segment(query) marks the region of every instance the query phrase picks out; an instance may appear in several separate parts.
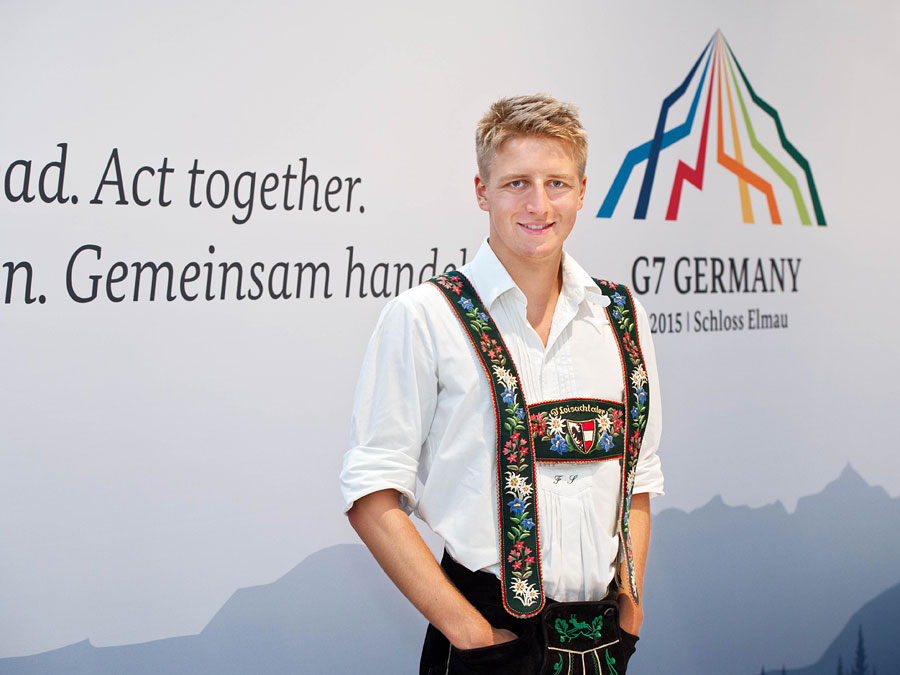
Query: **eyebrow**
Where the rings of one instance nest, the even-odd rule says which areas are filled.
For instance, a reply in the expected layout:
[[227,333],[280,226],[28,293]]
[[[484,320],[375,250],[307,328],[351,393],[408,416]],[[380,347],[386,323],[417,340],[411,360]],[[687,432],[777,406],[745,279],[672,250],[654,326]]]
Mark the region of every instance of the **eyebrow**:
[[[511,181],[531,178],[530,174],[521,173],[519,174],[509,174],[498,177],[496,181],[503,183]],[[560,179],[575,180],[575,176],[571,174],[548,174],[546,179]]]

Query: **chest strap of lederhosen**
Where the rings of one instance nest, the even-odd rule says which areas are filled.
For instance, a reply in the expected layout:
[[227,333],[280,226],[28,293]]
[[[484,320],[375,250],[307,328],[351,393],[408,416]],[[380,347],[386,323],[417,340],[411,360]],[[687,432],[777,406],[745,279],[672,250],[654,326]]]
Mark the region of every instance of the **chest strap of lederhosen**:
[[[430,280],[443,294],[461,322],[490,381],[497,431],[497,480],[499,521],[501,582],[504,607],[510,614],[523,618],[535,615],[543,608],[545,601],[542,585],[535,474],[535,461],[541,459],[560,461],[560,446],[553,447],[553,434],[548,435],[539,426],[545,412],[548,418],[551,411],[535,406],[532,416],[541,433],[533,436],[526,404],[515,365],[496,326],[468,279],[459,272],[451,272]],[[629,433],[638,419],[642,429],[646,419],[647,401],[645,388],[641,385],[642,399],[635,415],[629,417],[629,393],[626,385],[624,411],[633,424],[625,424],[620,442],[611,444],[622,449],[610,447],[611,436],[593,445],[590,452],[570,458],[577,461],[609,459],[624,452],[619,527],[619,533],[628,567],[629,589],[637,601],[637,595],[628,526],[628,515],[631,498],[630,492],[640,446],[640,434]],[[632,302],[627,289],[603,282],[597,282],[604,293],[611,296],[611,303],[607,310],[616,335],[627,383],[634,367],[646,376],[639,348],[621,337],[632,332],[637,336]],[[580,430],[577,420],[566,438],[572,442],[568,451],[578,452]],[[621,404],[591,400],[579,400],[578,405],[605,404],[609,411],[618,408]],[[637,364],[630,363],[629,356],[637,353]],[[541,440],[550,442],[544,449]],[[534,440],[540,452],[536,455]]]

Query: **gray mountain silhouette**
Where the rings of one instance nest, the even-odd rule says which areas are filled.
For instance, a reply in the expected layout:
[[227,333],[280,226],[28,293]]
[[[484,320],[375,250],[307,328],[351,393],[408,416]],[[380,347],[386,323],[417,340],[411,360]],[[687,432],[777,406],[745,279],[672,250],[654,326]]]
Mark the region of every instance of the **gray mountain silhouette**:
[[900,573],[900,499],[891,497],[880,487],[869,486],[848,464],[837,479],[817,494],[800,499],[795,513],[788,513],[779,502],[759,508],[726,506],[719,496],[690,514],[672,508],[655,516],[645,592],[645,619],[640,647],[633,660],[635,671],[657,675],[681,675],[688,673],[719,675],[759,672],[759,664],[796,665],[815,662],[825,644],[844,627],[849,617],[867,601],[898,581]]
[[[848,674],[854,660],[857,644],[859,627],[862,627],[867,660],[869,667],[876,666],[878,675],[900,675],[900,611],[900,582],[869,602],[853,615],[841,632],[828,647],[818,662],[805,668],[787,671],[788,675],[833,675],[836,671],[839,656],[843,658],[844,670]],[[753,673],[752,669],[747,673]]]
[[[809,664],[820,658],[822,650],[866,601],[896,583],[900,575],[900,501],[879,488],[870,486],[849,466],[819,494],[801,499],[792,515],[778,503],[759,508],[727,506],[719,497],[691,513],[671,509],[656,515],[644,596],[646,618],[637,654],[629,665],[629,675],[744,675],[758,671],[759,664]],[[135,675],[163,673],[167,675],[325,673],[415,673],[425,623],[393,587],[362,545],[341,545],[318,551],[274,583],[237,591],[199,634],[128,646],[96,648],[86,641],[34,656],[0,659],[0,674]],[[888,664],[877,663],[880,675],[888,675]],[[868,640],[870,619],[864,620]],[[840,643],[842,654],[852,653]]]
[[272,584],[237,590],[199,635],[165,639],[142,644],[95,648],[86,640],[64,648],[31,656],[0,659],[0,675],[150,675],[250,675],[385,673],[415,673],[426,623],[401,596],[362,545],[340,545],[316,552]]

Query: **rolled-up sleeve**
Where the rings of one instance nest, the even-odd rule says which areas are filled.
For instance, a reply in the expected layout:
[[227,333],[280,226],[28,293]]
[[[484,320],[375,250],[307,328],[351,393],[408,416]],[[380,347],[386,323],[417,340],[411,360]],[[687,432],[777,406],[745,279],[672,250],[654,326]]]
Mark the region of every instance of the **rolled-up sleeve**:
[[421,305],[415,302],[416,293],[410,293],[393,300],[385,306],[368,345],[356,391],[351,426],[350,449],[345,453],[340,479],[345,513],[363,496],[384,489],[396,489],[401,495],[401,504],[410,512],[416,504],[416,483],[422,446],[429,431],[437,399],[437,381],[434,344]]
[[639,302],[635,300],[640,345],[648,375],[650,399],[648,419],[641,445],[640,457],[636,468],[633,494],[648,493],[653,497],[664,495],[664,481],[660,459],[657,453],[659,447],[662,428],[661,400],[656,358],[649,323],[646,312]]

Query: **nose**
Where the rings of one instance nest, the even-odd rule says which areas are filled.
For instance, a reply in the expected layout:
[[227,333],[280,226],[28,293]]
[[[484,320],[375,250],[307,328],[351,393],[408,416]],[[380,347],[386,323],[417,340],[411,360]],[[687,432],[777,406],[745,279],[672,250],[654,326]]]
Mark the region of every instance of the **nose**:
[[526,206],[529,213],[540,215],[546,214],[549,209],[549,198],[544,185],[536,182],[528,193]]

